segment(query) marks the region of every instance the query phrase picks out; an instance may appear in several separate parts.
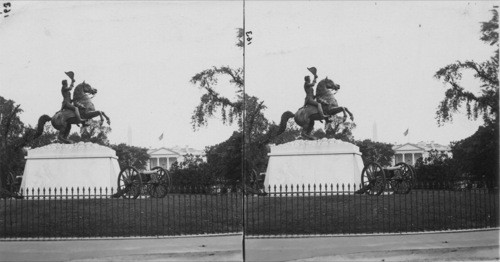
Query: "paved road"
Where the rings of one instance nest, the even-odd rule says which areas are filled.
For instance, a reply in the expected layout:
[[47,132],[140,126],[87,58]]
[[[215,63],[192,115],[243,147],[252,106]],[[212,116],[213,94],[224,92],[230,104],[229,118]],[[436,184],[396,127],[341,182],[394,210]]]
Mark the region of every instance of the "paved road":
[[242,245],[242,239],[241,235],[236,235],[232,236],[196,237],[160,238],[92,240],[46,241],[6,241],[0,242],[0,261],[242,261],[242,255],[241,249]]
[[[315,237],[304,238],[246,239],[246,261],[408,261],[437,261],[478,260],[499,261],[499,229],[483,231],[448,233],[438,233],[406,235],[364,236]],[[241,245],[242,239],[238,234],[233,236],[130,239],[51,241],[0,241],[0,261],[242,261]]]
[[277,239],[252,239],[246,241],[247,253],[247,261],[438,261],[464,261],[489,260],[493,261],[499,259],[499,230],[490,230],[486,231],[445,233],[435,233],[408,235],[357,236]]

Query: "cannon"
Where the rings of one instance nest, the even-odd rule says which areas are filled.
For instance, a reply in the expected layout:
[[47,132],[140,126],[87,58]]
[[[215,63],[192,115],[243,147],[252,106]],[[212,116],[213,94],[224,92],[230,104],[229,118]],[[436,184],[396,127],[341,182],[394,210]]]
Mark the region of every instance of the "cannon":
[[415,173],[413,167],[403,162],[398,163],[394,166],[388,167],[383,167],[379,164],[375,162],[369,162],[363,169],[361,175],[361,188],[356,193],[360,194],[379,195],[388,190],[392,190],[394,194],[407,194],[410,192],[414,182]]
[[142,194],[148,194],[154,198],[162,198],[166,196],[171,186],[171,178],[169,173],[161,167],[155,167],[150,170],[138,171],[134,166],[127,166],[121,170],[118,176],[118,192],[112,196],[115,197],[131,198],[135,199],[137,198]]

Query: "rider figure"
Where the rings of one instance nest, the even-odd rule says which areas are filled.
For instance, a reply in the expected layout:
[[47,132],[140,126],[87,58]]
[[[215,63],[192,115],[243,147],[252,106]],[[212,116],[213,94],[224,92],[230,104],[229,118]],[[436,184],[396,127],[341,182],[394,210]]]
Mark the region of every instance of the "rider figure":
[[71,78],[71,82],[72,81],[70,86],[68,86],[67,80],[63,80],[62,83],[61,94],[62,92],[63,100],[61,110],[66,109],[68,109],[74,111],[77,119],[77,122],[80,123],[86,121],[86,119],[82,119],[80,115],[79,109],[72,104],[71,101],[71,91],[73,87],[75,81],[73,77],[73,73],[71,72],[67,72],[69,73],[65,73]]
[[[326,117],[323,112],[322,105],[316,101],[314,99],[314,90],[313,88],[316,83],[317,77],[315,68],[308,68],[314,75],[314,79],[312,83],[309,76],[305,76],[304,81],[305,79],[304,87],[305,93],[306,91],[306,96],[304,106],[309,105],[311,105],[317,107],[321,118],[322,119],[326,118]],[[310,70],[313,69],[315,70]]]

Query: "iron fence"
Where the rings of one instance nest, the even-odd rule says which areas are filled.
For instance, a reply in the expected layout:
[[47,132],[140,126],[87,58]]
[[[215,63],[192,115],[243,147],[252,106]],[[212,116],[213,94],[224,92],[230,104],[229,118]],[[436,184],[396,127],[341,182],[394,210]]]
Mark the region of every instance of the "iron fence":
[[[5,239],[20,238],[113,237],[136,236],[154,236],[229,233],[242,232],[242,220],[245,216],[245,230],[247,235],[355,234],[364,233],[391,233],[487,228],[499,226],[498,207],[498,191],[489,189],[483,184],[467,187],[458,187],[440,183],[415,185],[408,194],[396,194],[389,190],[378,196],[357,193],[359,185],[292,185],[274,186],[245,195],[240,192],[197,187],[170,187],[165,198],[153,198],[143,195],[136,199],[113,198],[113,189],[22,189],[22,198],[6,198],[0,200],[0,237]],[[245,205],[246,215],[242,216],[242,204]]]
[[207,194],[204,188],[169,188],[173,192],[184,192],[169,194],[163,198],[153,198],[143,195],[136,199],[113,198],[114,189],[79,188],[61,189],[22,189],[22,198],[1,199],[0,218],[0,237],[5,238],[21,238],[100,237],[153,236],[204,234],[241,232],[241,194],[236,193],[216,194]]
[[389,189],[380,195],[373,195],[359,194],[359,186],[353,185],[289,185],[268,187],[260,193],[249,196],[246,202],[248,212],[246,218],[246,235],[356,234],[417,232],[430,231],[487,228],[499,226],[498,215],[498,191],[492,190],[484,184],[478,184],[474,187],[458,187],[448,183],[422,183],[413,185],[415,189],[406,194],[397,194]]

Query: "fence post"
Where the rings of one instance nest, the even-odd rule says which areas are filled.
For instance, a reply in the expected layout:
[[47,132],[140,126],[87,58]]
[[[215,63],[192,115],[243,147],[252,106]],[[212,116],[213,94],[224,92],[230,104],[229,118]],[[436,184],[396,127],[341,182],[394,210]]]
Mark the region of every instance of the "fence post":
[[4,200],[4,234],[7,235],[7,197],[5,197]]

